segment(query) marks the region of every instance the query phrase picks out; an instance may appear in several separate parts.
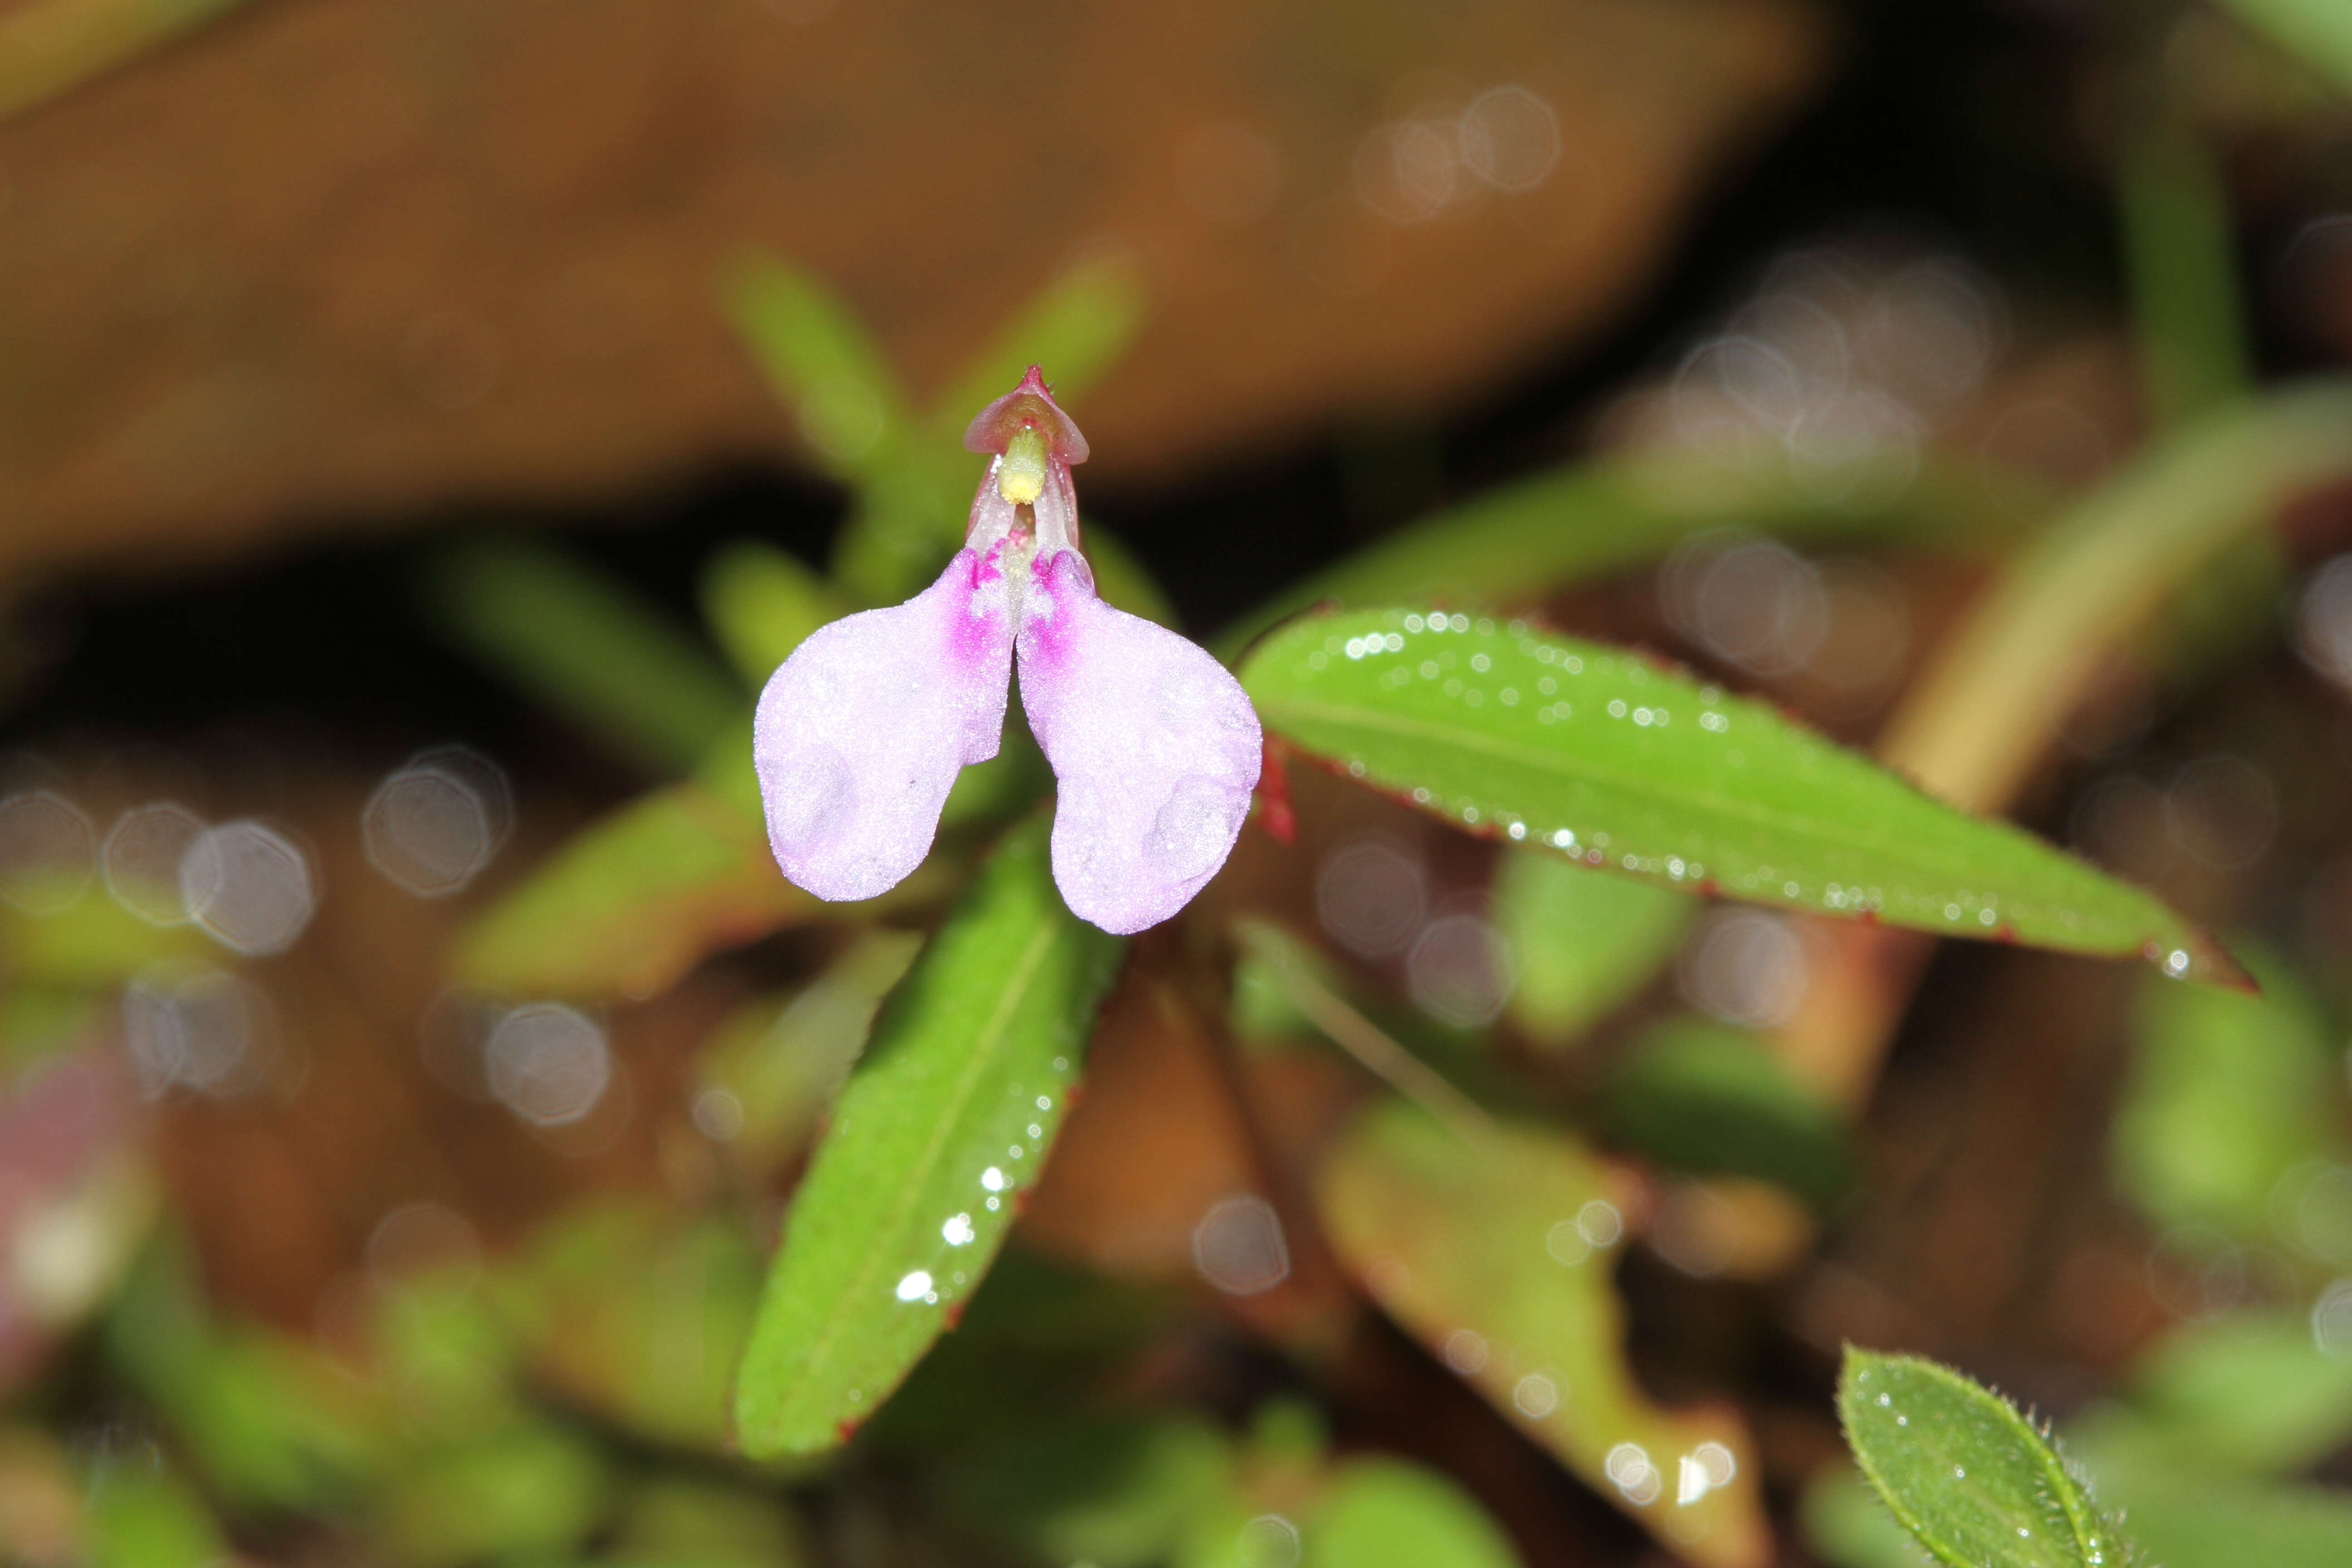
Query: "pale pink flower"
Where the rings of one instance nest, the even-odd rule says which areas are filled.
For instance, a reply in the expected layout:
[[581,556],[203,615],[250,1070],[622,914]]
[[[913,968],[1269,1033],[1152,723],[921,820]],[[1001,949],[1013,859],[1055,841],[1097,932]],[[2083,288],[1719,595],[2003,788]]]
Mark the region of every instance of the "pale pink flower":
[[1024,710],[1059,783],[1051,845],[1055,879],[1073,912],[1111,932],[1132,933],[1173,916],[1224,863],[1245,816],[1263,761],[1260,724],[1238,681],[1202,649],[1173,633],[1102,603],[1083,554],[1070,467],[1087,457],[1087,444],[1033,365],[1018,387],[983,408],[966,432],[966,447],[993,456],[972,504],[965,544],[931,587],[901,605],[854,615],[815,631],[772,675],[757,707],[754,749],[772,848],[788,879],[825,900],[866,900],[893,887],[924,859],[958,770],[996,754],[1016,650]]

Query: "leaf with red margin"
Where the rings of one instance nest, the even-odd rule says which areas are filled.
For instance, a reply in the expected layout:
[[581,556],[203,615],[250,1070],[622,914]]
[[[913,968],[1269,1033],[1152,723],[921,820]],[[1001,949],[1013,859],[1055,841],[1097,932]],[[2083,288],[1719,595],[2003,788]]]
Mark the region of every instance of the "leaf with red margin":
[[2157,899],[2011,826],[1967,815],[1771,710],[1627,651],[1542,632],[1523,622],[1389,608],[1303,616],[1266,637],[1239,671],[1265,724],[1297,751],[1468,831],[1568,855],[1590,866],[1670,886],[1967,938],[2007,938],[2062,952],[2148,958],[2171,975],[2244,984],[2226,952]]

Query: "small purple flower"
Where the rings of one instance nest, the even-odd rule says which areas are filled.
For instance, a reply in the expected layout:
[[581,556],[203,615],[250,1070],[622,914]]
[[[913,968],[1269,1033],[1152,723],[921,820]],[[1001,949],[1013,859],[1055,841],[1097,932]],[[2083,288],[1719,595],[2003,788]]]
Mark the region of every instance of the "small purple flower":
[[1016,649],[1024,711],[1059,783],[1051,853],[1056,883],[1073,912],[1113,933],[1133,933],[1173,916],[1224,863],[1245,816],[1263,761],[1260,723],[1238,681],[1202,649],[1171,632],[1102,603],[1083,554],[1070,466],[1087,458],[1087,445],[1033,365],[1017,388],[982,409],[964,436],[968,449],[994,455],[972,503],[965,544],[931,587],[901,605],[851,616],[816,630],[772,675],[757,707],[754,749],[772,848],[787,878],[825,900],[866,900],[898,883],[926,857],[957,771],[997,753]]

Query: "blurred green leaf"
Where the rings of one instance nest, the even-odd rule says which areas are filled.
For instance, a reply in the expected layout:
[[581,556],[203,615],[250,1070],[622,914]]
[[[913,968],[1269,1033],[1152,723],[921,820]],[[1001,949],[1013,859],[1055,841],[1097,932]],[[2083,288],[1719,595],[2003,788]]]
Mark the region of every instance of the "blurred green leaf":
[[[1433,1023],[1425,1014],[1367,1003],[1318,950],[1273,921],[1244,914],[1234,919],[1231,927],[1245,967],[1241,977],[1253,986],[1271,985],[1295,1017],[1425,1110],[1465,1130],[1484,1129],[1488,1120],[1476,1100],[1457,1085],[1457,1080],[1492,1090],[1500,1088],[1488,1062],[1473,1054],[1485,1037]],[[1259,1016],[1245,1019],[1250,1028],[1280,1030],[1286,1019],[1255,1001]]]
[[1132,343],[1145,320],[1147,299],[1140,269],[1124,256],[1102,255],[1077,260],[1052,280],[1024,306],[1014,321],[954,379],[937,403],[937,426],[959,443],[970,420],[988,403],[1013,389],[1031,363],[1043,366],[1057,402],[1069,408],[1078,404]]
[[1969,817],[1755,701],[1730,696],[1635,655],[1482,617],[1371,610],[1303,616],[1265,638],[1240,672],[1266,727],[1355,777],[1461,827],[1583,856],[1587,863],[1666,885],[1959,936],[1994,938],[2100,955],[2148,955],[2177,975],[2235,976],[2226,955],[2157,900],[2006,824]]
[[1806,1537],[1815,1552],[1836,1568],[1931,1568],[1933,1560],[1886,1508],[1858,1472],[1842,1465],[1825,1467],[1805,1489],[1801,1511]]
[[2352,473],[2352,378],[2303,382],[2198,419],[2135,458],[2009,563],[2000,583],[1973,604],[1960,625],[1945,638],[1879,742],[1881,757],[1947,800],[1985,810],[2010,799],[2102,670],[2235,544],[2262,532],[2287,501]]
[[241,4],[244,0],[31,0],[0,14],[0,117],[12,116],[64,93],[85,81],[138,58]]
[[156,1458],[127,1454],[110,1457],[99,1466],[91,1482],[87,1511],[92,1568],[215,1568],[234,1559],[218,1526],[192,1489]]
[[2221,0],[2227,9],[2329,77],[2340,90],[2352,94],[2352,10],[2337,0]]
[[642,1484],[630,1497],[605,1562],[703,1565],[707,1568],[799,1568],[814,1561],[801,1527],[783,1500],[771,1492],[683,1476],[663,1476]]
[[47,1058],[88,1042],[110,1013],[100,994],[75,986],[28,985],[0,982],[0,1071],[16,1074]]
[[1387,1458],[1362,1458],[1343,1462],[1304,1531],[1307,1568],[1514,1568],[1520,1559],[1508,1540],[1473,1499],[1449,1479],[1427,1468]]
[[744,707],[743,689],[689,633],[625,587],[558,550],[538,543],[505,541],[455,547],[436,557],[427,574],[427,598],[449,636],[527,692],[572,718],[651,772],[665,776],[684,773]]
[[2269,1238],[2283,1180],[2300,1164],[2326,1157],[2336,1142],[2342,1092],[2334,1040],[2313,1001],[2294,978],[2258,951],[2248,960],[2264,985],[2261,995],[2169,985],[2152,976],[2143,984],[2136,1009],[2133,1059],[2111,1134],[2114,1167],[2120,1184],[2158,1226],[2206,1226],[2241,1242]]
[[2163,1568],[2335,1568],[2352,1560],[2352,1500],[2334,1489],[2251,1480],[2202,1461],[2184,1462],[2179,1451],[2151,1437],[2147,1427],[2105,1424],[2097,1432],[2069,1433],[2069,1451],[2091,1476],[2102,1499],[2116,1506],[2138,1545]]
[[1840,1381],[1837,1404],[1847,1437],[1866,1478],[1895,1515],[1937,1561],[1953,1568],[2125,1568],[2137,1555],[2049,1439],[2006,1401],[1948,1368],[1914,1357],[1885,1355],[1848,1347]]
[[737,1426],[743,1450],[754,1457],[821,1451],[836,1444],[878,1408],[975,1289],[1001,1245],[1019,1191],[1035,1181],[1079,1070],[1087,1037],[1125,943],[1071,916],[1050,878],[1046,820],[1035,816],[1011,831],[985,862],[883,1011],[871,1046],[843,1094],[791,1212],[738,1383]]
[[2185,121],[2158,101],[2143,108],[2124,140],[2117,191],[2143,384],[2157,421],[2168,426],[2245,396],[2253,384],[2234,258],[2235,237],[2223,175],[2214,153]]
[[740,267],[730,293],[733,314],[766,373],[830,473],[856,489],[856,508],[836,543],[833,569],[843,586],[867,604],[895,603],[917,588],[960,543],[968,498],[982,470],[960,443],[966,424],[986,403],[1012,389],[1030,363],[1043,364],[1066,405],[1079,395],[1126,347],[1141,322],[1140,277],[1131,264],[1109,258],[1082,261],[1052,281],[951,385],[929,422],[913,421],[882,354],[845,304],[812,274],[769,257]]
[[392,1413],[373,1387],[304,1342],[254,1323],[218,1324],[203,1300],[183,1245],[168,1240],[147,1249],[109,1310],[102,1338],[109,1362],[174,1431],[214,1487],[233,1502],[306,1511],[347,1500],[385,1462],[393,1445]]
[[1555,1049],[1572,1045],[1649,983],[1675,950],[1699,907],[1686,897],[1634,879],[1596,872],[1553,854],[1520,849],[1503,855],[1495,888],[1494,922],[1516,961],[1517,978],[1509,1004],[1510,1019],[1536,1045]]
[[732,318],[774,391],[796,416],[801,434],[826,470],[848,484],[863,483],[893,460],[908,434],[909,418],[895,377],[854,310],[814,274],[773,256],[751,255],[739,262],[726,291]]
[[2183,1462],[2209,1471],[2217,1467],[2264,1476],[2297,1472],[2340,1448],[2352,1436],[2352,1358],[2329,1353],[2316,1343],[2309,1313],[2258,1309],[2181,1325],[2159,1339],[2134,1368],[2128,1385],[2130,1414],[2150,1437],[2178,1454]]
[[518,1419],[484,1436],[430,1449],[381,1494],[380,1539],[402,1558],[427,1568],[447,1568],[492,1557],[565,1551],[584,1541],[606,1511],[610,1489],[604,1463],[584,1438],[554,1423]]
[[799,1152],[815,1130],[866,1044],[881,1001],[906,973],[923,941],[915,933],[881,930],[863,933],[821,973],[790,996],[763,998],[740,1009],[710,1035],[698,1058],[696,1079],[702,1091],[728,1095],[739,1121],[728,1142],[735,1158],[750,1172],[771,1172]]
[[715,800],[731,807],[740,818],[740,826],[746,832],[764,826],[764,802],[756,767],[752,715],[747,710],[711,742],[698,761],[690,777]]
[[1304,957],[1296,952],[1299,945],[1286,933],[1276,931],[1273,933],[1280,947],[1244,940],[1235,959],[1227,1021],[1240,1042],[1249,1046],[1265,1046],[1318,1034],[1318,1027],[1294,999],[1286,971]]
[[757,820],[690,782],[650,793],[584,831],[461,931],[454,964],[461,980],[476,988],[512,996],[589,998],[643,997],[666,990],[711,951],[752,940],[789,921],[818,913],[818,902],[786,881],[775,865]]
[[1173,1292],[1113,1281],[1101,1274],[1059,1266],[1015,1245],[1005,1248],[982,1281],[961,1322],[918,1363],[901,1388],[861,1435],[862,1443],[918,1464],[942,1455],[975,1458],[1007,1437],[1006,1412],[1023,1413],[1018,1426],[1068,1419],[1070,1413],[1096,1408],[1104,1384],[1145,1356],[1183,1321],[1184,1304]]
[[468,1440],[495,1431],[520,1416],[519,1364],[509,1313],[494,1305],[471,1265],[451,1265],[411,1270],[373,1290],[368,1324],[372,1358],[384,1384],[398,1391],[404,1428],[420,1441]]
[[59,907],[42,900],[34,900],[45,912],[34,913],[14,903],[0,903],[0,952],[6,954],[7,979],[11,986],[68,988],[116,986],[159,963],[215,956],[218,952],[194,925],[158,927],[138,917],[101,889],[93,887]]
[[763,686],[774,670],[810,633],[849,610],[823,578],[788,552],[754,540],[731,542],[715,553],[703,571],[699,592],[706,620],[745,682],[755,691]]
[[1748,1031],[1691,1016],[1665,1019],[1643,1035],[1609,1078],[1598,1106],[1602,1125],[1612,1139],[1669,1168],[1700,1174],[1739,1174],[1774,1183],[1821,1207],[1843,1193],[1853,1167],[1845,1119],[1790,1071],[1763,1037]]
[[898,604],[929,584],[964,540],[970,502],[983,469],[982,459],[939,441],[910,434],[895,444],[871,477],[859,484],[850,517],[835,539],[830,571],[843,591],[864,605]]
[[748,1334],[759,1283],[760,1259],[740,1227],[718,1217],[682,1215],[646,1198],[618,1198],[581,1205],[547,1225],[534,1238],[511,1298],[522,1307],[519,1333],[525,1359],[541,1380],[635,1436],[710,1453],[728,1452],[730,1382]]
[[[2142,98],[2126,114],[2116,189],[2143,392],[2155,423],[2168,429],[2247,397],[2254,384],[2235,256],[2236,234],[2221,158],[2197,126],[2172,102],[2168,74],[2160,60],[2146,59],[2127,89]],[[2281,552],[2267,532],[2256,531],[2232,544],[2209,568],[2184,584],[2156,640],[2159,658],[2178,669],[2208,668],[2222,651],[2270,630],[2287,574]]]
[[1736,464],[1677,459],[1612,458],[1566,465],[1445,509],[1280,592],[1219,635],[1213,647],[1229,660],[1276,622],[1318,605],[1355,606],[1422,599],[1464,608],[1522,603],[1559,586],[1656,559],[1685,540],[1711,531],[1740,529],[1818,542],[1877,540],[1968,546],[2014,539],[2043,508],[2013,504],[2033,487],[2021,477],[1934,464],[1913,479],[1864,463],[1852,474],[1817,475],[1810,485]]
[[1388,1100],[1361,1116],[1331,1150],[1318,1184],[1318,1208],[1336,1252],[1388,1314],[1470,1381],[1497,1410],[1678,1553],[1699,1564],[1753,1564],[1768,1552],[1769,1533],[1758,1497],[1756,1458],[1735,1415],[1724,1409],[1665,1410],[1645,1398],[1623,1358],[1623,1314],[1609,1277],[1609,1261],[1623,1225],[1598,1160],[1559,1132],[1514,1125],[1469,1141],[1402,1101]]
[[1012,1427],[996,1438],[950,1458],[944,1479],[947,1504],[992,1537],[1045,1562],[1094,1563],[1098,1568],[1140,1568],[1166,1561],[1203,1510],[1220,1500],[1231,1486],[1232,1444],[1207,1422],[1187,1416],[1102,1416]]

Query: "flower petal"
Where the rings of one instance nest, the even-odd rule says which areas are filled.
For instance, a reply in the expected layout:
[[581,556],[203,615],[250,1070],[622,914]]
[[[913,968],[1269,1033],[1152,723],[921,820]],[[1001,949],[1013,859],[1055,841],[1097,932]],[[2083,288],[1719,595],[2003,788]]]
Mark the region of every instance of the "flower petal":
[[1058,794],[1051,846],[1055,879],[1072,911],[1113,933],[1132,933],[1171,917],[1223,867],[1244,819],[1263,760],[1258,718],[1238,682],[1205,651],[1172,632],[1105,605],[1097,598],[1089,569],[1074,550],[1041,556],[1024,600],[1018,640],[1022,699],[1032,727],[1057,775]]
[[1004,583],[995,563],[969,550],[960,552],[933,586],[903,605],[849,616],[814,631],[773,673],[761,695],[755,718],[754,752],[772,849],[785,876],[824,900],[863,900],[893,888],[920,863],[933,842],[942,805],[961,767],[995,755],[1003,730],[1012,652]]

